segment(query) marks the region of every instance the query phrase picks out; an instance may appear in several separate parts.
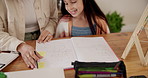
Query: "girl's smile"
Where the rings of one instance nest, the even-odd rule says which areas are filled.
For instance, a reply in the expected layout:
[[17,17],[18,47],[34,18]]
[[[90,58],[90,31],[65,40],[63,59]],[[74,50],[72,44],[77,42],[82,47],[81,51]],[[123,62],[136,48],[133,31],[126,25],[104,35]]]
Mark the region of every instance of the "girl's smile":
[[69,11],[69,12],[72,16],[76,15],[77,11],[77,9],[73,9],[75,10]]
[[83,15],[84,6],[83,5],[83,1],[81,0],[64,0],[66,10],[74,17],[78,17],[83,16],[82,13]]

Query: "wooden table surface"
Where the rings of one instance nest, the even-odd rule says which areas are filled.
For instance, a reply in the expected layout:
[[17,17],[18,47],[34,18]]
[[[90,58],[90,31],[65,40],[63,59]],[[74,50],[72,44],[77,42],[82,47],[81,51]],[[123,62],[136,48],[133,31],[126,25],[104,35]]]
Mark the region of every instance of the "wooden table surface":
[[[136,49],[134,45],[133,47],[130,51],[129,54],[124,61],[126,66],[127,74],[128,77],[136,75],[146,75],[144,76],[148,77],[148,66],[145,67],[141,65],[141,63]],[[130,38],[132,34],[131,32],[127,32],[123,33],[113,33],[105,35],[98,35],[104,37],[105,39],[113,50],[118,57],[121,58],[121,56]],[[1,71],[6,72],[17,71],[26,70],[30,70],[30,68],[27,68],[27,67],[21,57],[20,55],[19,57],[10,64],[5,68]],[[68,78],[74,78],[74,70],[66,70],[65,73],[65,77]],[[148,50],[148,43],[144,43],[143,45],[142,43],[143,50]],[[26,43],[30,44],[31,46],[35,47],[35,41],[27,41]],[[89,36],[92,37],[97,37],[97,35],[93,35],[95,36]],[[146,37],[141,37],[141,39],[143,39]]]

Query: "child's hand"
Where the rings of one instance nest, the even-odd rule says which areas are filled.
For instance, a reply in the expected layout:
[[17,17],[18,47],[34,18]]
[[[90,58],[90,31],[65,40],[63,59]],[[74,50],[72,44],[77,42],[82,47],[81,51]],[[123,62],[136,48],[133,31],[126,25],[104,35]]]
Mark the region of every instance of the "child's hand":
[[68,37],[69,35],[64,32],[61,32],[63,33],[59,35],[59,38]]
[[39,37],[38,42],[38,43],[42,43],[49,42],[53,37],[50,33],[49,31],[45,30],[44,30]]

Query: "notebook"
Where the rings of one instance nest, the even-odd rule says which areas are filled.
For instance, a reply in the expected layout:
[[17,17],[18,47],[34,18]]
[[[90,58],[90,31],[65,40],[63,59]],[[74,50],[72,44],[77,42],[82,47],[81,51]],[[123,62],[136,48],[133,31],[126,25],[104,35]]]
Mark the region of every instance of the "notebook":
[[27,70],[23,71],[9,72],[5,72],[5,73],[7,76],[7,78],[65,78],[63,69],[61,68],[50,68],[46,69],[41,69]]
[[19,56],[19,54],[13,53],[0,53],[0,70],[2,70],[4,68],[14,60]]
[[40,43],[42,44],[36,43],[36,48],[37,52],[39,52],[44,58],[40,60],[39,59],[38,65],[39,63],[39,68],[54,67],[61,67],[66,69],[68,68],[72,68],[71,62],[73,62],[77,60],[79,61],[86,62],[115,62],[119,61],[119,60],[113,51],[107,43],[103,37],[73,37],[69,39],[67,39],[53,40],[47,43]]

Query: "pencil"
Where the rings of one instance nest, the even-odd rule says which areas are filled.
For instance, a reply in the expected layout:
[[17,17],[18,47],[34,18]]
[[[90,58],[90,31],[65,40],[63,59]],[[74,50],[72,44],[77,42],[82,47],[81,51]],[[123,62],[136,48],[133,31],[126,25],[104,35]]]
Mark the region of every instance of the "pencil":
[[4,67],[6,65],[1,63],[0,64],[0,68]]
[[[38,68],[38,64],[37,60],[35,60],[37,68]],[[34,51],[34,52],[37,57],[36,51]]]

